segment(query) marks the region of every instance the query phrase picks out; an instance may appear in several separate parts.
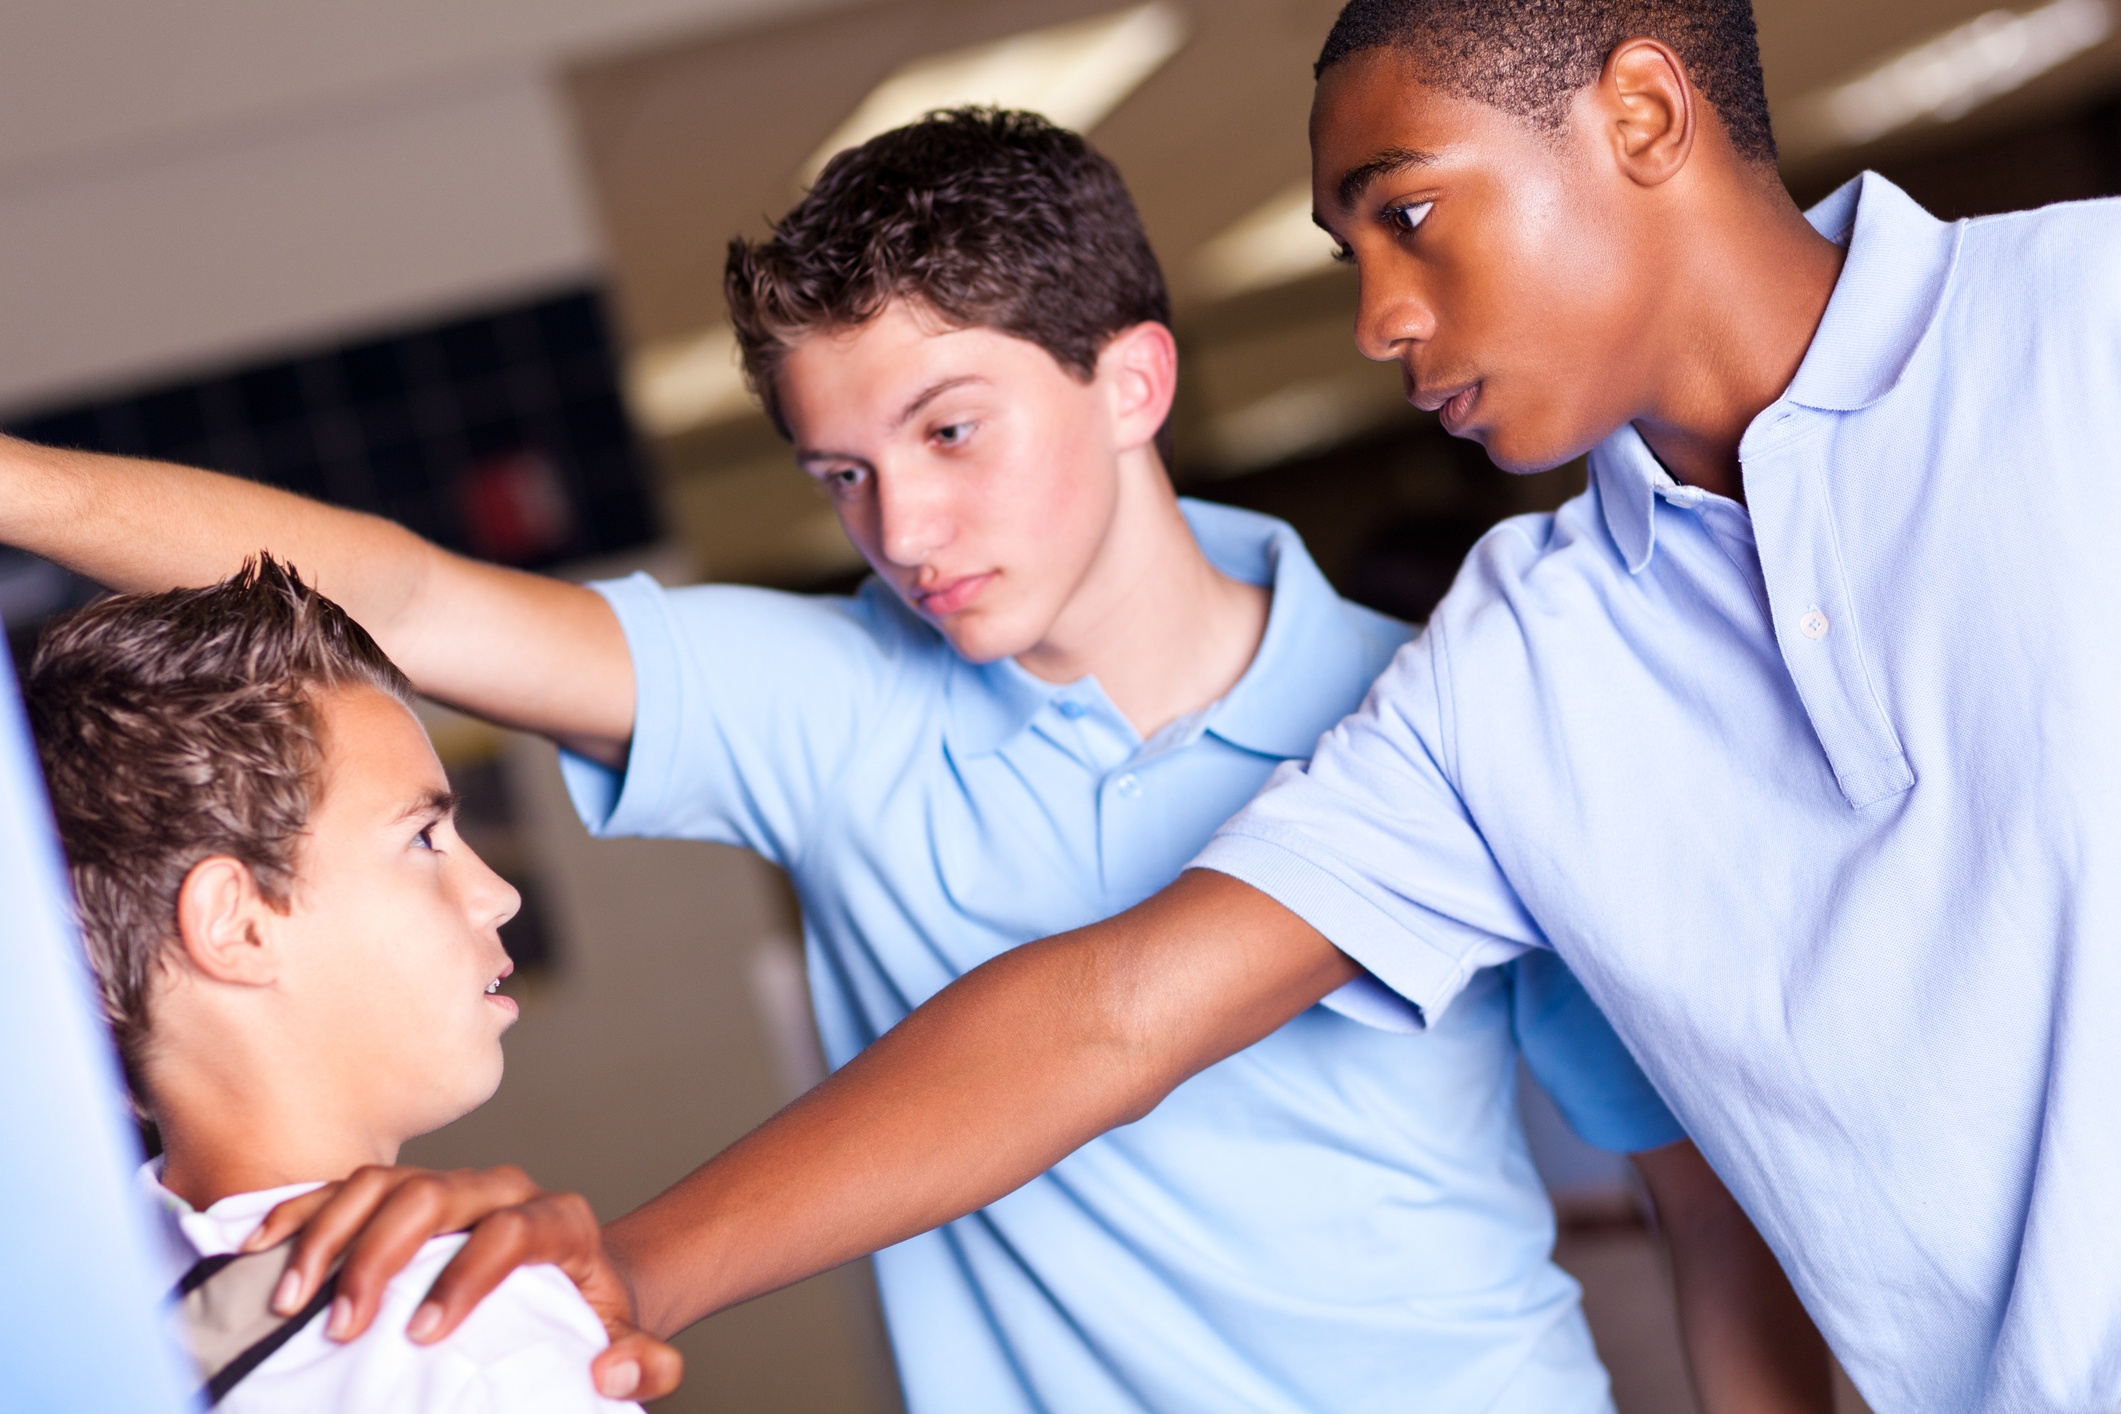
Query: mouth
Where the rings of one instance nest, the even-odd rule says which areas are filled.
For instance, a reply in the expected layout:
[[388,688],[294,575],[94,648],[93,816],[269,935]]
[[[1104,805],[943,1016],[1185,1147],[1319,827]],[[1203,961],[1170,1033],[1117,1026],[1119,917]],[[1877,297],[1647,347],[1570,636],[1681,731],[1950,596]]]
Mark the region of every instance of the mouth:
[[995,572],[964,576],[943,582],[930,588],[913,590],[913,599],[918,608],[936,618],[944,618],[969,606],[996,576]]
[[519,1012],[519,1008],[514,999],[499,994],[501,983],[515,971],[512,960],[484,988],[484,999],[514,1018]]
[[1477,381],[1442,389],[1418,391],[1410,399],[1414,405],[1424,410],[1438,412],[1446,432],[1457,436],[1464,426],[1481,392],[1482,384]]

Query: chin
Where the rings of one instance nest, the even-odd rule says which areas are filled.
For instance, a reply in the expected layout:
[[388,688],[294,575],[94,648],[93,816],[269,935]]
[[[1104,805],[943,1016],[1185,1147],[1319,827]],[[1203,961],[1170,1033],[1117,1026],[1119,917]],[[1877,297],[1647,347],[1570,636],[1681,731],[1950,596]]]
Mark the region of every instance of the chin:
[[1520,431],[1504,427],[1481,429],[1475,434],[1493,464],[1508,474],[1529,475],[1551,471],[1574,460],[1603,439],[1599,437],[1586,440],[1550,429]]
[[1037,646],[1042,635],[1006,621],[999,621],[987,615],[972,613],[939,629],[959,654],[974,663],[985,664],[1015,657]]

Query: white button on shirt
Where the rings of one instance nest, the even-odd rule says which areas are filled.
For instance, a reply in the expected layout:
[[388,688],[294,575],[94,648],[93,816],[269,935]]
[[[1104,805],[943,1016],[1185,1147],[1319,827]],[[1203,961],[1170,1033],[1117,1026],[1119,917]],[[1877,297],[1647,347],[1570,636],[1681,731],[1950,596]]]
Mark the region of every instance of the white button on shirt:
[[1577,974],[1758,1224],[1872,1405],[1881,1410],[2113,1414],[2121,1402],[2121,559],[2121,202],[2086,203],[1946,225],[1870,174],[1810,213],[1850,256],[1791,388],[1749,428],[1739,448],[1747,503],[1678,494],[1632,428],[1593,452],[1591,489],[1554,515],[1510,520],[1479,544],[1423,637],[1400,653],[1361,711],[1327,734],[1309,768],[1288,765],[1198,860],[1269,891],[1435,1020],[1494,950],[1553,947]]
[[[459,1235],[430,1240],[389,1286],[373,1327],[358,1340],[341,1345],[326,1338],[321,1315],[264,1361],[217,1406],[221,1414],[518,1414],[640,1414],[640,1405],[599,1397],[591,1381],[589,1363],[608,1342],[602,1326],[570,1281],[554,1266],[517,1269],[446,1339],[430,1347],[415,1346],[403,1330],[437,1276],[466,1239]],[[140,1169],[140,1179],[161,1219],[170,1286],[202,1257],[235,1252],[274,1207],[319,1185],[303,1184],[231,1196],[200,1212],[159,1184],[152,1162]]]

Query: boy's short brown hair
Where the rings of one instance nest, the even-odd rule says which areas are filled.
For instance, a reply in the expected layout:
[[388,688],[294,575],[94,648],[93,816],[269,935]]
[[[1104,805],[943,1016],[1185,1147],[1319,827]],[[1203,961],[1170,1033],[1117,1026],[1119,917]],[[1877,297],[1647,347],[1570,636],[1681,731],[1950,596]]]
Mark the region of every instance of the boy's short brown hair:
[[989,327],[1036,344],[1077,377],[1087,381],[1112,336],[1143,322],[1171,322],[1164,277],[1124,183],[1114,166],[1077,134],[1030,113],[964,107],[941,111],[834,156],[804,198],[776,223],[768,241],[731,241],[724,288],[748,378],[784,436],[788,434],[773,382],[790,347],[813,334],[861,325],[898,297],[919,302],[958,328]]
[[148,1034],[147,995],[176,933],[177,895],[191,868],[210,856],[232,856],[248,867],[266,899],[285,907],[294,882],[296,851],[316,799],[324,753],[316,698],[341,688],[370,687],[410,703],[413,687],[365,631],[335,604],[304,584],[294,570],[266,554],[214,587],[106,598],[53,624],[43,635],[24,684],[28,713],[72,875],[84,942],[134,1094],[144,1101],[140,1061]]

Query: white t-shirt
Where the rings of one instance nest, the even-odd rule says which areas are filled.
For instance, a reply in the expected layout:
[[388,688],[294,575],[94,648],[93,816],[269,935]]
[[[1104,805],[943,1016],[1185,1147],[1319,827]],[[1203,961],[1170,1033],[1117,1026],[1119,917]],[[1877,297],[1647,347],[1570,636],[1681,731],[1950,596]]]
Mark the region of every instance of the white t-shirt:
[[[448,1338],[432,1346],[415,1346],[403,1331],[431,1284],[466,1239],[456,1235],[432,1239],[389,1284],[374,1324],[361,1338],[343,1345],[326,1338],[321,1314],[235,1387],[217,1408],[225,1414],[332,1414],[368,1410],[397,1414],[582,1414],[639,1411],[638,1404],[603,1399],[592,1386],[589,1363],[608,1342],[602,1325],[567,1277],[549,1264],[515,1270]],[[227,1197],[200,1213],[159,1183],[154,1162],[139,1171],[161,1217],[171,1286],[200,1258],[234,1252],[277,1204],[319,1185],[299,1184]]]

